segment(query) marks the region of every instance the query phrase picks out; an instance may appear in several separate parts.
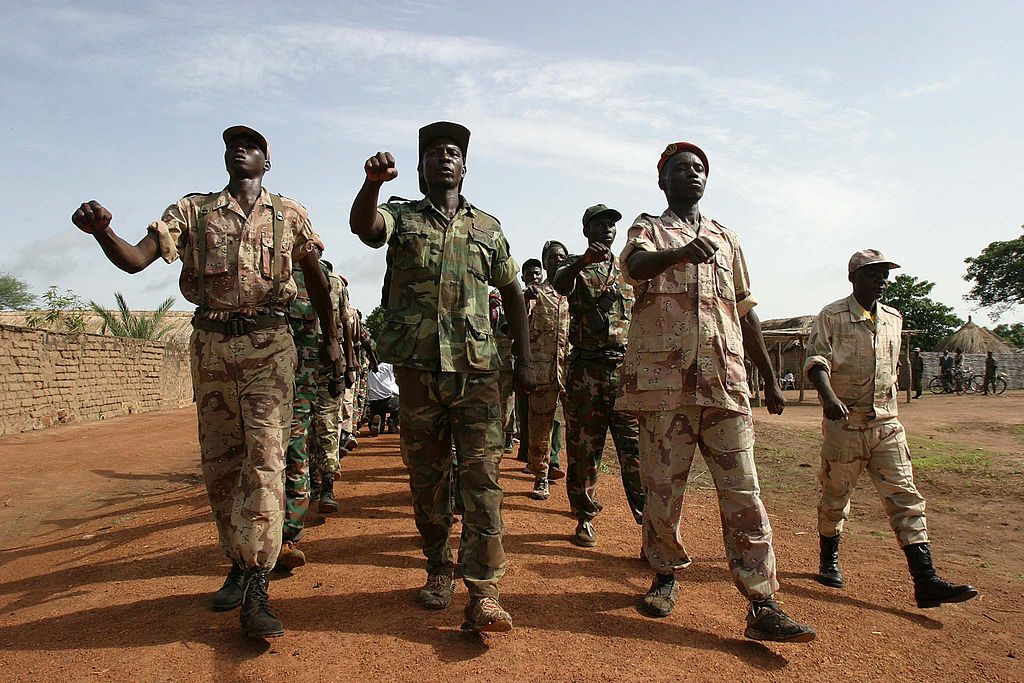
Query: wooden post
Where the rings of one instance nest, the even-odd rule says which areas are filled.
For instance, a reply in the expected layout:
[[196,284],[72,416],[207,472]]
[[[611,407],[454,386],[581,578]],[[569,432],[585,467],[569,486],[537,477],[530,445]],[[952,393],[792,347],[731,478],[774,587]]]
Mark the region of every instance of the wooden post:
[[[910,352],[910,346],[911,334],[904,332],[903,337],[906,366],[908,370],[908,380],[906,391],[906,403],[912,403],[913,372],[913,367],[911,363]],[[921,379],[923,383],[923,376]]]
[[807,358],[807,337],[801,338],[802,352],[802,359],[799,371],[799,402],[803,403],[805,396],[805,387],[806,373],[804,370]]
[[782,358],[782,342],[776,342],[776,371],[777,377],[781,379],[783,375]]
[[759,373],[755,365],[752,369],[751,378],[753,385],[753,405],[760,408],[762,404],[761,399]]

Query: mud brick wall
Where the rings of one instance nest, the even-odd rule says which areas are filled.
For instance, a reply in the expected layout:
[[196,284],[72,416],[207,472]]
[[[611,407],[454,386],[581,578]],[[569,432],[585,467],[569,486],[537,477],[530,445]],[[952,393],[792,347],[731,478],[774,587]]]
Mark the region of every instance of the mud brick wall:
[[0,325],[0,435],[44,428],[57,424],[89,421],[159,409],[185,406],[192,402],[193,396],[187,348],[181,345],[91,334],[69,335],[40,330]]
[[[1024,352],[1017,351],[1008,353],[994,353],[993,356],[997,363],[997,372],[1006,375],[1008,389],[1024,389]],[[921,352],[924,360],[923,387],[926,392],[930,379],[941,375],[939,360],[942,354],[938,352]],[[964,353],[964,367],[970,370],[972,374],[984,374],[986,354]],[[906,370],[901,371],[901,387],[906,385]]]

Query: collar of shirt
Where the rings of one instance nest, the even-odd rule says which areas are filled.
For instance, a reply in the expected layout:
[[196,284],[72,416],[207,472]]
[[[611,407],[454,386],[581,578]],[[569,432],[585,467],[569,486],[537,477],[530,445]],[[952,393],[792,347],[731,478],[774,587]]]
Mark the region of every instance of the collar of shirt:
[[872,313],[864,309],[852,294],[848,299],[850,313],[851,315],[851,322],[863,322],[867,321],[874,322],[877,320],[877,301],[876,304],[876,312]]
[[448,219],[442,211],[434,205],[428,196],[424,196],[415,206],[416,210],[421,212],[432,210],[447,223],[457,218],[463,213],[471,217],[475,216],[474,207],[460,193],[459,200],[459,205],[452,219]]
[[[230,193],[226,186],[218,195],[214,210],[224,208],[228,208],[236,213],[244,219],[248,216],[240,206],[235,198]],[[273,205],[269,192],[265,187],[261,187],[260,195],[257,201],[254,205],[254,209],[258,206],[272,207]]]
[[699,218],[698,225],[696,229],[688,223],[676,215],[669,207],[661,216],[661,220],[664,227],[681,230],[687,233],[693,237],[696,237],[698,232],[704,232],[714,234],[721,234],[722,231],[717,224],[712,221],[702,214],[698,214]]

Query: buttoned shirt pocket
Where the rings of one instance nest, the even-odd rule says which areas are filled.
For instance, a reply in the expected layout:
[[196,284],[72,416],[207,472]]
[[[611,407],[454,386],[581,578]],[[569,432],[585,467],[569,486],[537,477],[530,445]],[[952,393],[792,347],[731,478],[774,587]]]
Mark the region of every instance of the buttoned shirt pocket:
[[681,390],[683,383],[683,372],[688,363],[683,357],[681,343],[676,337],[669,335],[651,335],[637,338],[635,342],[637,350],[636,381],[637,391],[674,391]]
[[229,245],[231,241],[225,233],[217,230],[212,226],[208,225],[205,233],[206,249],[205,275],[212,275],[224,274],[231,271],[231,263]]
[[416,347],[422,314],[418,312],[405,314],[389,310],[385,315],[384,323],[380,335],[380,347],[389,349],[389,355],[399,362],[409,359]]
[[736,300],[736,295],[732,262],[731,253],[723,253],[727,250],[720,249],[716,253],[713,261],[717,295],[726,301],[733,302]]
[[490,283],[492,272],[492,266],[497,249],[497,245],[492,235],[481,229],[472,226],[469,230],[467,244],[467,270],[484,283]]
[[497,346],[489,322],[486,317],[470,315],[466,319],[466,330],[465,337],[467,362],[470,367],[477,370],[497,370],[499,361]]
[[392,267],[399,269],[425,268],[429,266],[430,260],[430,244],[429,235],[424,227],[416,225],[409,225],[401,224],[392,237],[395,243],[394,259]]
[[[273,279],[273,235],[262,235],[260,246],[260,273],[263,278],[268,281]],[[278,256],[281,265],[280,276],[283,283],[287,278],[287,274],[292,271],[291,255],[289,250],[284,249],[284,239],[278,249]]]

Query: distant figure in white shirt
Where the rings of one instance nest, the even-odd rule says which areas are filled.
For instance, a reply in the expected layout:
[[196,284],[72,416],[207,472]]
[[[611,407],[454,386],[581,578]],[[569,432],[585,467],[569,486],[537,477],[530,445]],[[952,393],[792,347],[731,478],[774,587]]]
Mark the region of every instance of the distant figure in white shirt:
[[398,433],[399,405],[399,388],[395,380],[393,365],[385,362],[379,362],[377,372],[371,371],[368,375],[368,393],[370,413],[370,436],[378,436],[386,426],[387,433]]

